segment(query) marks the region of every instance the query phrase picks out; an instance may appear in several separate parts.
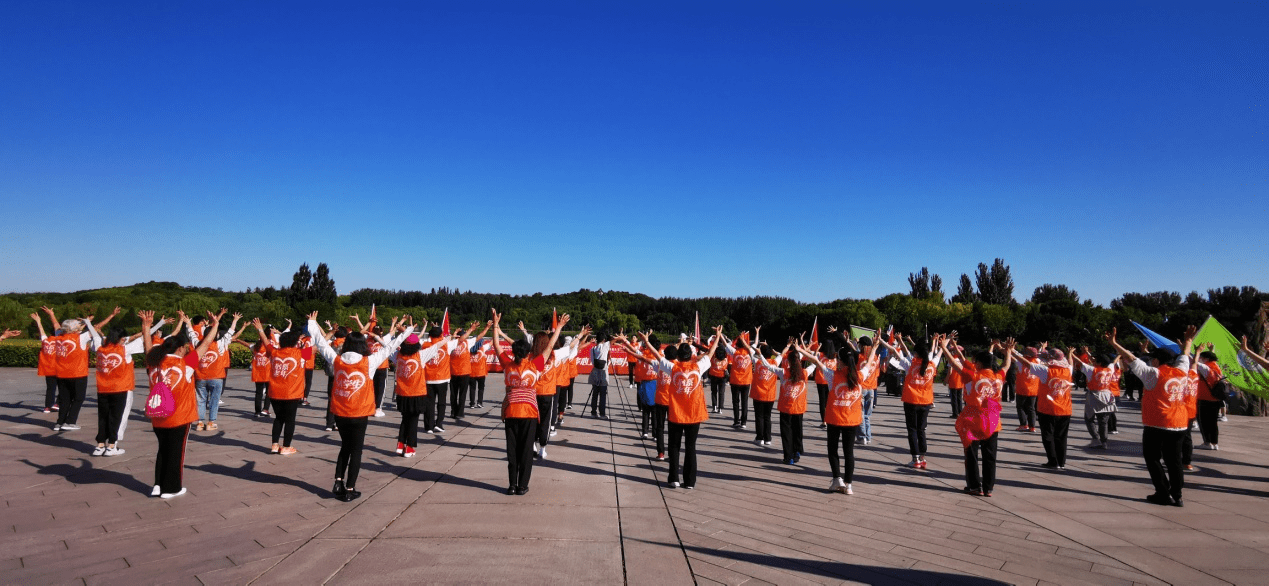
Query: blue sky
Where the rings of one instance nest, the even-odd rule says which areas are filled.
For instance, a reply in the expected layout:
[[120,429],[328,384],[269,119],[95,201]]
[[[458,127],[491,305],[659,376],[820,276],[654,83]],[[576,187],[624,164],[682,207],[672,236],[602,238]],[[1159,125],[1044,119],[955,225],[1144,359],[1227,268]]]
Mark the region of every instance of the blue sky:
[[679,296],[781,295],[809,302],[907,291],[906,276],[924,265],[942,276],[950,295],[960,274],[1001,256],[1011,265],[1020,301],[1042,282],[1063,283],[1103,305],[1122,293],[1251,285],[1269,291],[1269,240],[1263,235],[1268,201],[1269,6],[1263,3],[1051,2],[539,2],[51,2],[0,3],[0,195],[11,218],[0,237],[0,291],[65,291],[158,280],[229,289],[286,284],[300,262],[328,262],[341,293],[364,287],[527,293],[601,289]]

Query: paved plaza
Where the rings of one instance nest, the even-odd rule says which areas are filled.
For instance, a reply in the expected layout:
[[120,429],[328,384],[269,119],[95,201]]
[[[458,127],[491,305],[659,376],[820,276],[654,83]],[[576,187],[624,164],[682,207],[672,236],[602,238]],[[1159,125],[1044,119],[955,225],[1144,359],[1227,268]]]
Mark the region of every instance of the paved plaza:
[[1039,436],[1014,432],[1013,404],[1006,404],[997,487],[992,499],[963,495],[963,459],[942,388],[931,420],[929,470],[910,470],[900,401],[883,395],[874,420],[876,443],[858,447],[853,496],[830,493],[825,433],[819,429],[813,395],[805,429],[807,452],[798,466],[782,465],[777,425],[774,447],[754,446],[753,431],[732,430],[729,409],[701,426],[700,477],[695,490],[671,489],[650,440],[639,440],[634,395],[628,387],[610,388],[610,421],[581,416],[588,385],[578,384],[576,405],[534,471],[530,494],[508,497],[505,446],[497,408],[503,392],[500,375],[490,374],[485,409],[469,413],[466,425],[447,421],[444,438],[423,434],[416,459],[394,454],[398,415],[370,420],[358,500],[347,504],[329,497],[339,435],[323,431],[326,381],[319,372],[311,407],[301,409],[293,457],[267,454],[271,419],[253,417],[248,373],[232,370],[217,432],[192,432],[185,463],[186,495],[168,501],[150,497],[156,441],[137,403],[124,441],[125,455],[109,458],[90,456],[97,421],[93,385],[79,421],[82,431],[52,432],[55,415],[41,413],[43,384],[32,369],[0,369],[0,531],[0,582],[7,584],[359,584],[363,583],[698,584],[1262,584],[1269,583],[1269,466],[1263,452],[1269,420],[1237,416],[1221,426],[1221,451],[1195,451],[1196,472],[1186,476],[1185,508],[1155,506],[1142,499],[1152,491],[1140,454],[1140,416],[1135,403],[1125,403],[1109,451],[1089,450],[1082,421],[1073,422],[1067,470],[1046,471]]

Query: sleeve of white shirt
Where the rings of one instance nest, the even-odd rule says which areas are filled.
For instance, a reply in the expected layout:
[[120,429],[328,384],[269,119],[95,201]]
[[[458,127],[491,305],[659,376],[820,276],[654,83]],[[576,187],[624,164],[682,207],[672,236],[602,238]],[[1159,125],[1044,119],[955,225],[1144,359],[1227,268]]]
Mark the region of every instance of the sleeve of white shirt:
[[1196,369],[1201,377],[1205,380],[1210,376],[1211,369],[1205,364],[1200,362],[1196,364]]
[[708,356],[701,355],[703,356],[697,360],[697,366],[700,374],[705,374],[709,370],[710,366],[710,360]]
[[1144,388],[1151,389],[1156,386],[1158,379],[1158,369],[1148,366],[1142,359],[1138,358],[1127,365],[1128,370],[1142,381]]
[[[397,350],[404,339],[404,335],[403,337],[390,338],[382,344],[379,350],[371,354],[368,358],[368,369],[373,372],[378,369],[379,365]],[[406,330],[406,335],[413,330],[413,325]]]
[[735,347],[730,343],[724,341],[724,348],[726,352],[729,357],[735,353]]
[[1087,378],[1091,380],[1094,374],[1094,367],[1086,363],[1081,363],[1081,370]]
[[[338,355],[326,338],[322,336],[313,337],[314,346],[326,363],[332,363]],[[309,320],[309,327],[310,331],[317,331],[318,325],[316,320]]]

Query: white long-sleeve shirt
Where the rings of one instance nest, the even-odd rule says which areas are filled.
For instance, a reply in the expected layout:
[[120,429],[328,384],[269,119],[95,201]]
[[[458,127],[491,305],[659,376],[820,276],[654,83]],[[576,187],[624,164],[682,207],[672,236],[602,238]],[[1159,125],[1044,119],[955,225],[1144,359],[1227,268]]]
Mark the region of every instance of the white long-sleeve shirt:
[[[315,348],[327,363],[333,363],[338,357],[348,364],[356,364],[363,359],[367,360],[368,370],[372,373],[395,352],[405,338],[413,332],[414,327],[410,326],[402,333],[396,336],[391,336],[387,339],[379,350],[368,356],[353,352],[346,352],[339,354],[324,337],[313,337]],[[320,331],[316,320],[310,320],[308,326],[310,331]]]

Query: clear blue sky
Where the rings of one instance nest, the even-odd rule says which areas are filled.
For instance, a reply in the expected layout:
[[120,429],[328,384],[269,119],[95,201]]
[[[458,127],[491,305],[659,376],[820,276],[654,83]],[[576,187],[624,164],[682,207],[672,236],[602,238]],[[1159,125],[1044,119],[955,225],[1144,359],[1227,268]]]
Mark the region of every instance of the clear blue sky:
[[156,280],[229,289],[287,284],[300,262],[328,262],[341,293],[364,287],[529,293],[600,289],[678,296],[782,295],[805,301],[875,297],[907,289],[906,275],[928,265],[953,293],[959,274],[1001,256],[1011,265],[1020,301],[1042,282],[1064,283],[1103,305],[1126,291],[1199,290],[1226,285],[1269,286],[1267,98],[1269,82],[1269,5],[1263,2],[1162,3],[1158,2],[587,2],[5,2],[0,5],[0,198],[9,217],[0,236],[0,291],[67,291]]

